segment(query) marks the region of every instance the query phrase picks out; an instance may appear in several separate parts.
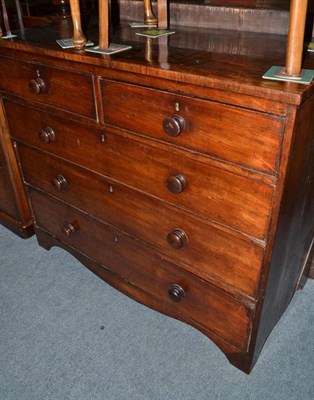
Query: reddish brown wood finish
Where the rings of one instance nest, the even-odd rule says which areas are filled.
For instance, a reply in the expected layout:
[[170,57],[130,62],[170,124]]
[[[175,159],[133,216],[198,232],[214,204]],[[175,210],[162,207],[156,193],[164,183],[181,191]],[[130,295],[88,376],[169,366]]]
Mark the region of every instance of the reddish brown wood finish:
[[[163,252],[170,260],[183,262],[185,268],[222,287],[232,292],[231,286],[237,288],[254,297],[260,273],[260,268],[263,255],[263,247],[231,231],[226,231],[219,226],[206,223],[192,214],[162,203],[155,199],[121,185],[63,161],[59,159],[25,146],[20,145],[19,152],[26,182],[83,210],[88,210],[89,214],[114,226],[138,238]],[[167,242],[166,237],[173,229],[179,227],[185,231],[189,241],[183,249],[172,249]],[[61,190],[54,185],[54,180],[57,175],[62,176],[66,182],[66,186]],[[39,176],[38,170],[42,171]]]
[[[282,125],[282,119],[259,113],[175,94],[148,89],[137,86],[128,85],[110,81],[102,81],[102,89],[105,119],[105,123],[126,129],[131,129],[135,132],[204,153],[266,172],[272,175],[276,174],[278,159],[279,145],[281,141]],[[180,115],[185,122],[185,127],[177,137],[170,137],[163,128],[163,123],[166,118]]]
[[[88,130],[85,126],[76,124],[71,121],[58,120],[54,116],[44,115],[34,110],[25,120],[24,127],[11,117],[16,114],[18,107],[9,105],[7,111],[9,116],[11,133],[16,139],[23,140],[42,149],[81,165],[154,196],[183,208],[196,212],[206,217],[244,232],[263,240],[268,227],[273,190],[271,186],[263,184],[257,181],[226,171],[223,165],[212,167],[209,159],[207,164],[200,163],[194,160],[193,154],[186,153],[184,159],[180,154],[176,154],[174,149],[165,151],[151,143],[147,144],[142,140],[122,136],[122,132],[118,135],[96,130]],[[171,174],[181,172],[185,176],[188,183],[187,187],[179,196],[168,191],[165,182]],[[38,132],[46,126],[52,127],[56,135],[56,139],[48,144],[42,143],[38,137]],[[20,115],[26,115],[30,112],[26,108],[20,111]],[[101,135],[105,135],[104,142],[101,141]]]
[[[75,73],[55,68],[51,68],[43,65],[20,61],[13,59],[1,59],[0,66],[0,89],[5,91],[34,101],[41,102],[60,107],[72,112],[80,114],[90,118],[96,118],[95,102],[93,92],[92,76],[79,73]],[[42,87],[39,83],[34,82],[38,79],[42,81]]]
[[[29,189],[39,243],[47,248],[57,245],[67,249],[89,268],[118,289],[149,306],[191,324],[211,338],[226,354],[232,363],[246,372],[251,370],[269,333],[284,311],[297,287],[304,284],[309,274],[307,259],[314,234],[313,184],[314,85],[307,86],[263,81],[260,76],[273,64],[281,65],[284,54],[269,47],[271,43],[282,43],[279,37],[241,35],[238,46],[226,47],[231,33],[210,35],[206,32],[180,31],[165,43],[158,42],[149,49],[145,39],[134,37],[132,50],[109,58],[70,50],[61,52],[56,46],[51,26],[39,31],[26,33],[26,40],[0,41],[0,53],[6,57],[0,65],[0,82],[10,133],[17,150],[23,175]],[[50,91],[34,96],[27,91],[29,70],[36,70],[37,65],[44,70]],[[168,292],[176,284],[177,293],[186,292],[177,304],[168,298]],[[314,68],[314,56],[307,54],[304,67]],[[114,40],[131,36],[127,27]],[[264,44],[255,54],[256,43]],[[69,93],[59,89],[64,84]]]
[[7,126],[2,100],[0,98],[0,223],[2,224],[23,238],[28,238],[34,233],[32,219],[22,183],[20,173]]
[[[47,230],[60,240],[68,244],[75,249],[79,250],[100,264],[109,268],[120,277],[153,296],[169,304],[179,312],[184,314],[207,329],[214,332],[237,348],[245,350],[249,331],[251,310],[224,293],[196,278],[171,264],[166,262],[146,248],[140,247],[137,241],[112,228],[76,211],[72,208],[49,198],[35,191],[31,191],[31,197],[33,205],[35,218],[37,225]],[[173,283],[177,283],[185,289],[186,297],[179,304],[173,303],[168,297],[168,290]],[[70,238],[63,234],[62,228],[70,223],[76,228]],[[220,311],[222,306],[227,310],[227,314],[222,315]]]

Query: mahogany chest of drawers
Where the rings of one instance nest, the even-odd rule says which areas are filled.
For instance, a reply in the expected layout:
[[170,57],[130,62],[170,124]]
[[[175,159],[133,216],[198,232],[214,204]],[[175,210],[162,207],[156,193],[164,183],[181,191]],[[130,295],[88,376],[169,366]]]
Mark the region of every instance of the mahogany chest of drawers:
[[[309,273],[314,233],[313,179],[314,175],[314,87],[262,81],[260,77],[268,66],[264,59],[256,60],[242,54],[228,58],[231,65],[218,69],[218,62],[228,60],[220,54],[186,48],[182,56],[180,37],[169,46],[165,65],[165,43],[147,49],[145,41],[134,42],[132,50],[109,59],[68,50],[61,52],[55,43],[57,30],[47,26],[41,33],[42,42],[31,30],[26,38],[0,43],[0,86],[8,133],[13,143],[26,187],[39,243],[47,249],[55,245],[63,247],[104,280],[135,299],[159,311],[193,325],[217,344],[233,364],[247,372],[251,370],[269,333],[284,311],[297,288],[303,285]],[[309,56],[308,64],[314,68],[314,59]]]

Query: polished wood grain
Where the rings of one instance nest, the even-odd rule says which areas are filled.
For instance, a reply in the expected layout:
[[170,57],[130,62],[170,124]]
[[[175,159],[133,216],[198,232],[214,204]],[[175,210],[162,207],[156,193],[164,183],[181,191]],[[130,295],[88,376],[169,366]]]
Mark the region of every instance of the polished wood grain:
[[[146,248],[141,247],[134,239],[124,235],[119,231],[90,218],[84,214],[80,213],[72,208],[45,196],[36,191],[31,191],[31,197],[34,207],[35,218],[38,226],[49,232],[75,249],[79,250],[100,264],[105,266],[128,282],[155,297],[161,299],[166,303],[192,319],[210,331],[217,334],[237,348],[246,349],[249,338],[248,331],[252,310],[229,296],[169,263],[166,262]],[[179,303],[172,302],[168,297],[168,290],[173,283],[179,283],[186,291],[186,297]],[[69,222],[76,228],[70,238],[63,234],[62,229]]]
[[[12,117],[17,111],[17,106],[7,103],[6,108],[10,123],[11,134],[16,139],[25,141],[30,144],[93,170],[101,174],[182,208],[196,212],[201,215],[260,239],[264,239],[268,228],[273,192],[273,187],[252,179],[225,170],[223,165],[210,166],[210,160],[205,164],[196,161],[192,154],[186,154],[184,158],[173,149],[166,151],[150,142],[147,143],[140,139],[120,134],[116,134],[92,129],[88,130],[82,125],[77,124],[72,121],[65,121],[48,114],[43,114],[35,110],[29,115],[27,108],[19,108],[20,116],[26,115],[23,127]],[[165,184],[169,176],[178,172],[184,175],[188,183],[187,189],[178,195],[170,192]],[[38,132],[46,126],[52,127],[56,135],[56,139],[48,144],[44,143],[39,139]]]
[[[96,113],[93,89],[93,84],[91,75],[87,75],[54,68],[44,65],[30,63],[8,58],[2,58],[0,64],[0,89],[12,94],[36,101],[58,106],[70,111],[83,115],[90,118],[96,118]],[[74,99],[80,99],[76,102]]]
[[108,0],[99,0],[99,48],[102,49],[108,49],[110,41],[109,36],[109,31],[110,31],[109,27],[110,23],[109,16],[109,7]]
[[[270,115],[248,111],[244,109],[234,108],[219,104],[163,91],[158,92],[144,87],[123,84],[111,81],[101,81],[104,110],[104,117],[105,123],[133,131],[141,134],[204,153],[266,172],[272,175],[276,174],[279,157],[279,147],[283,126],[283,120]],[[185,126],[177,137],[171,137],[165,131],[163,125],[165,119],[174,116],[182,116]]]
[[[37,151],[29,147],[19,145],[19,155],[23,168],[25,181],[29,184],[85,211],[91,215],[112,225],[138,238],[163,252],[167,258],[175,262],[184,263],[184,268],[232,293],[237,293],[234,288],[254,297],[260,273],[260,269],[263,256],[263,247],[231,231],[226,231],[217,225],[206,223],[192,214],[177,209],[119,184],[112,180],[105,179],[88,171],[59,159]],[[171,248],[167,242],[166,237],[173,229],[179,227],[186,232],[189,241],[184,248],[178,250]],[[55,185],[56,176],[62,176],[66,184],[62,187],[59,182]]]
[[293,76],[299,76],[301,73],[303,51],[304,49],[304,37],[308,0],[291,0],[290,13],[290,18],[288,38],[286,59],[285,74]]
[[[132,44],[132,50],[109,57],[72,50],[61,51],[54,42],[60,33],[57,25],[26,32],[24,37],[0,43],[0,52],[7,66],[0,82],[8,125],[6,137],[12,140],[16,148],[35,218],[36,233],[40,244],[47,248],[56,245],[68,250],[89,268],[115,287],[146,305],[191,324],[209,337],[224,351],[231,363],[248,373],[252,369],[267,337],[287,306],[295,291],[307,282],[313,250],[313,128],[314,86],[265,81],[260,77],[272,65],[284,65],[286,37],[265,34],[181,28],[167,39],[152,41],[139,37],[127,26],[116,30],[112,40]],[[60,73],[58,82],[71,81],[72,100],[60,90],[59,97],[30,94],[24,89],[30,77],[22,71],[43,66],[48,78]],[[314,68],[314,55],[306,52],[303,67]],[[32,84],[34,92],[42,89],[41,73]]]
[[[172,85],[174,81],[198,86],[217,90],[227,90],[230,95],[234,96],[238,94],[252,96],[251,101],[256,101],[261,97],[264,102],[268,100],[299,104],[313,92],[313,86],[281,84],[263,80],[261,77],[273,64],[284,65],[286,37],[278,35],[267,35],[242,32],[235,33],[222,30],[213,30],[213,37],[206,29],[198,30],[193,28],[177,29],[177,35],[171,35],[167,60],[167,68],[161,68],[158,57],[154,57],[154,63],[148,62],[145,58],[145,38],[140,38],[129,27],[125,26],[120,30],[116,30],[113,41],[131,43],[134,45],[130,51],[120,53],[111,58],[107,58],[73,50],[61,51],[59,46],[54,41],[60,37],[59,29],[53,25],[26,31],[23,40],[19,39],[12,41],[1,41],[1,48],[12,50],[30,49],[36,44],[36,59],[44,55],[53,57],[56,64],[63,60],[76,61],[82,63],[82,67],[90,65],[112,68],[123,73],[129,72],[135,74],[140,72],[142,80],[147,76],[152,79],[161,77]],[[314,68],[314,54],[307,53],[304,61],[303,68]],[[156,41],[153,52],[158,55],[162,47]],[[89,36],[97,38],[98,33],[92,32]],[[35,57],[24,54],[31,61]],[[176,45],[178,41],[184,43]],[[257,53],[258,57],[253,56]]]
[[12,142],[11,142],[2,100],[0,98],[0,223],[2,224],[23,238],[28,238],[34,233],[33,228],[33,224],[28,203],[26,198],[18,164]]
[[80,50],[84,48],[86,43],[86,37],[82,30],[80,6],[79,0],[69,0],[70,4],[72,21],[73,21],[73,43],[76,49]]

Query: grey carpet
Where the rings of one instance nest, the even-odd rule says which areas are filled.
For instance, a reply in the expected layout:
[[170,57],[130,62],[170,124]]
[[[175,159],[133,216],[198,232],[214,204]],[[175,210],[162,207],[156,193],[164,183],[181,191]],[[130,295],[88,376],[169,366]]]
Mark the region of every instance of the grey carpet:
[[314,282],[309,280],[303,291],[296,293],[287,311],[270,336],[252,373],[248,376],[231,366],[223,354],[210,340],[194,329],[180,322],[162,315],[139,304],[118,292],[99,279],[63,250],[55,247],[48,252],[38,246],[35,238],[25,241],[17,237],[4,228],[0,226],[0,400],[68,400],[72,399],[93,400],[101,399],[120,400],[207,400],[252,399],[314,400]]

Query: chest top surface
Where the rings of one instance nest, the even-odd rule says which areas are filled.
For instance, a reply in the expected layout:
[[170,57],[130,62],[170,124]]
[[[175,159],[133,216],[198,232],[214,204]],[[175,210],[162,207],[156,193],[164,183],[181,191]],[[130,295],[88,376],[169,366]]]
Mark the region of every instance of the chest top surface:
[[[61,21],[44,27],[33,28],[17,34],[17,38],[0,41],[0,50],[14,57],[15,51],[20,51],[39,56],[50,56],[52,65],[61,60],[65,62],[72,61],[72,68],[83,71],[89,68],[107,68],[124,73],[132,73],[143,75],[147,77],[172,81],[225,91],[293,104],[299,104],[313,93],[314,84],[306,85],[291,83],[268,81],[262,79],[263,74],[273,65],[285,65],[286,36],[261,33],[241,32],[220,29],[216,30],[174,27],[175,34],[155,39],[143,37],[136,34],[139,30],[131,28],[128,23],[114,29],[112,42],[131,45],[131,49],[111,56],[94,54],[72,49],[62,50],[55,40],[71,37],[71,27],[67,21]],[[91,22],[86,30],[88,38],[97,43],[98,27]],[[304,59],[304,68],[314,69],[314,55],[310,52],[305,52]]]

